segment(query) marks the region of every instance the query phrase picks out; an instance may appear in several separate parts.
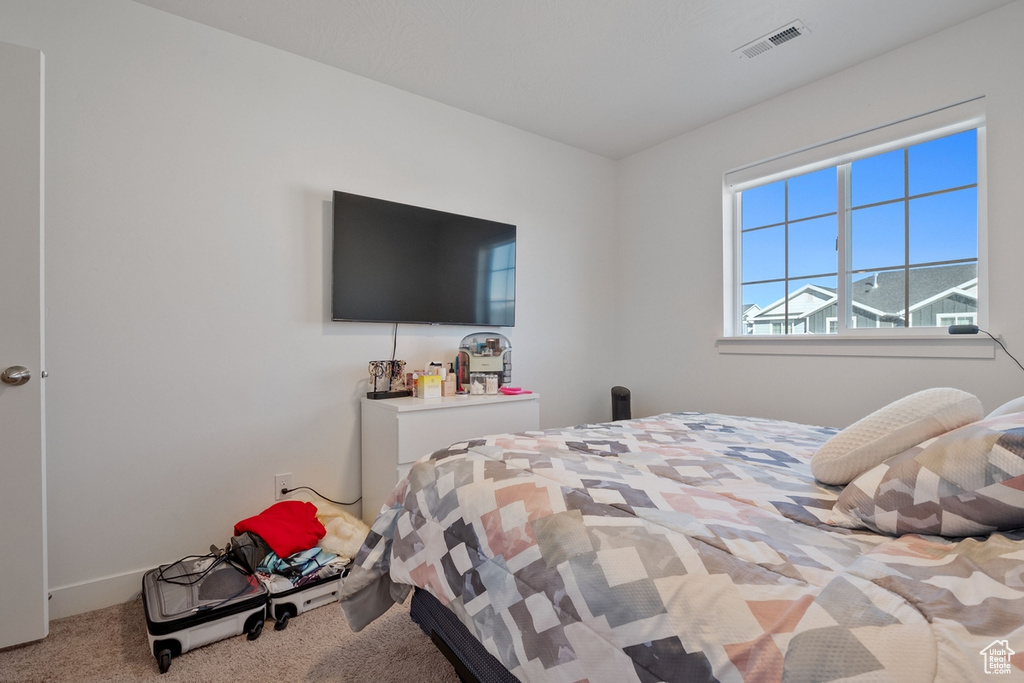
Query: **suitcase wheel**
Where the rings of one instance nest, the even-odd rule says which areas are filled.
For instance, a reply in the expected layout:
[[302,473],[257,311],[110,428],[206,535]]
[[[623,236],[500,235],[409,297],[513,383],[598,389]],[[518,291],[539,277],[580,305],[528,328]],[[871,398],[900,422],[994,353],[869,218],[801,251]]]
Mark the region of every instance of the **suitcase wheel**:
[[168,649],[164,649],[157,653],[157,657],[160,674],[166,673],[170,667],[172,659],[172,652]]
[[276,616],[276,621],[274,629],[278,631],[284,630],[288,625],[290,618],[295,615],[295,608],[291,605],[279,607]]
[[158,663],[160,674],[166,673],[170,667],[173,657],[181,655],[181,645],[176,639],[169,639],[153,642],[153,653]]
[[257,639],[261,635],[264,625],[264,619],[259,616],[256,620],[247,625],[247,639],[251,641]]

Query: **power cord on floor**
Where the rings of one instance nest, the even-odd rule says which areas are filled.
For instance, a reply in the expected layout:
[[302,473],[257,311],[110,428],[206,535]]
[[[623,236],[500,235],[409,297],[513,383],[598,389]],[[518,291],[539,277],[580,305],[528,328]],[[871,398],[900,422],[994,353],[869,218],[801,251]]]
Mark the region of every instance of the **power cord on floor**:
[[334,500],[327,497],[310,487],[306,486],[298,486],[300,487],[288,488],[281,488],[281,494],[284,495],[299,490],[304,489],[309,490],[319,497],[327,501],[338,505],[347,506],[353,505],[361,501],[362,496],[351,502],[343,502]]

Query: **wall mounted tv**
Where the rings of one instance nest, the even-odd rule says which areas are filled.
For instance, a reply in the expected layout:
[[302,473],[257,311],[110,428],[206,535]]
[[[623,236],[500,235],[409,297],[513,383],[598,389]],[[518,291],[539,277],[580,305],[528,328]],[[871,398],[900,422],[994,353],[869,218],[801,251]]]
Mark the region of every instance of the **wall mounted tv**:
[[516,226],[337,191],[333,192],[332,320],[343,321],[442,324],[476,326],[515,326],[515,300]]

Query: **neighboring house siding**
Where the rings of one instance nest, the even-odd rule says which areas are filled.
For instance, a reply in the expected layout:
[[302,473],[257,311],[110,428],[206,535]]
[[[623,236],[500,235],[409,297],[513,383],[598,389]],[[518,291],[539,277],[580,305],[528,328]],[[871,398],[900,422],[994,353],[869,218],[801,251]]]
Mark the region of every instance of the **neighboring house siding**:
[[879,326],[878,323],[877,317],[873,316],[868,316],[857,312],[854,317],[855,319],[855,328],[874,328]]
[[808,327],[810,332],[816,334],[823,334],[828,333],[827,318],[835,318],[837,314],[837,306],[833,304],[811,315],[808,319]]
[[957,294],[953,294],[948,297],[941,299],[912,312],[911,317],[913,326],[934,325],[938,315],[946,313],[973,313],[977,310],[976,301]]

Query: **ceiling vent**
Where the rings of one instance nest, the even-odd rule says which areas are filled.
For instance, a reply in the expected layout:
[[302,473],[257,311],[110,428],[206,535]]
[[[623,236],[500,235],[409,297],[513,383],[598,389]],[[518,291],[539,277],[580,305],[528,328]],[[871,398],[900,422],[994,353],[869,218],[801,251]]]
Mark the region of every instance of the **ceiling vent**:
[[752,58],[810,32],[801,21],[797,20],[786,25],[739,48],[732,52],[741,58]]

